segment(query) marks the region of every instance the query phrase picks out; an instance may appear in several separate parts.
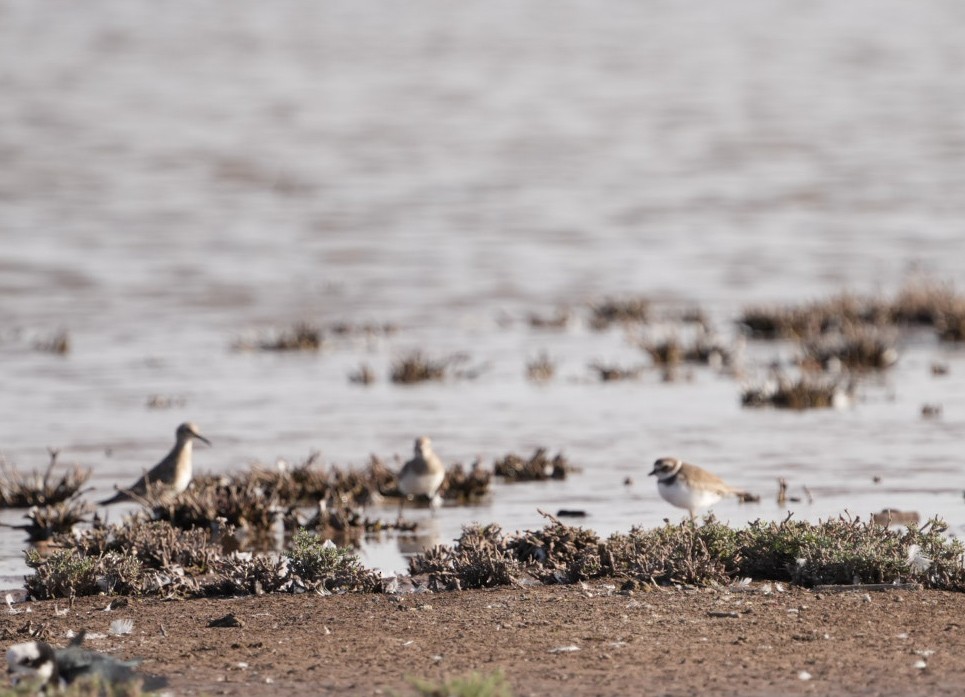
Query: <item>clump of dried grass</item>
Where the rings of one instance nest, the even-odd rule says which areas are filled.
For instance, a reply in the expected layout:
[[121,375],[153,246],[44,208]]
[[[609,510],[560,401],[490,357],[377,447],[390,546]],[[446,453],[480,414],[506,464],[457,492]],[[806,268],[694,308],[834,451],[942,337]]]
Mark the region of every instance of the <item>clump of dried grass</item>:
[[556,364],[550,357],[547,352],[542,351],[537,357],[528,361],[526,367],[526,375],[528,380],[537,383],[544,383],[549,381],[554,377],[556,370]]
[[372,385],[376,380],[375,372],[366,364],[362,363],[356,370],[349,373],[349,381],[354,384],[361,385]]
[[306,322],[297,322],[291,328],[279,330],[254,339],[240,339],[234,343],[233,349],[243,351],[282,351],[286,352],[299,351],[317,351],[322,347],[324,340],[323,331],[318,327]]
[[601,572],[600,541],[596,533],[590,530],[565,525],[552,516],[542,514],[553,522],[538,531],[528,531],[518,534],[506,542],[505,548],[511,557],[526,567],[532,575],[545,584],[569,584],[599,576]]
[[921,280],[914,280],[905,285],[893,298],[867,297],[844,294],[800,305],[746,307],[738,323],[751,336],[764,339],[787,338],[810,340],[819,335],[853,330],[862,326],[880,329],[902,327],[932,327],[943,340],[962,340],[961,328],[965,325],[965,296],[958,294],[950,284]]
[[26,524],[9,526],[18,529],[24,530],[27,534],[29,542],[40,542],[48,540],[58,535],[71,533],[77,524],[89,521],[87,517],[96,510],[91,504],[77,499],[73,499],[44,506],[33,506],[25,517],[30,521]]
[[621,299],[608,298],[590,305],[590,326],[594,329],[599,331],[607,329],[614,324],[643,324],[649,320],[651,304],[649,300],[643,297],[632,297]]
[[69,333],[65,330],[60,330],[47,337],[41,338],[36,340],[33,345],[34,350],[47,353],[51,353],[59,355],[65,355],[70,352],[71,346]]
[[746,387],[742,393],[742,405],[748,407],[759,407],[768,406],[800,410],[816,408],[830,408],[845,404],[850,400],[853,389],[853,384],[843,384],[841,379],[816,377],[805,373],[796,380],[780,375],[777,379],[760,386]]
[[528,323],[531,328],[538,329],[561,330],[568,326],[571,319],[571,313],[569,309],[562,308],[556,310],[554,314],[550,315],[544,315],[533,312],[528,315]]
[[502,531],[498,525],[493,524],[483,527],[477,525],[466,526],[454,547],[438,545],[410,559],[409,570],[413,576],[428,575],[429,588],[452,590],[489,587],[514,584],[520,570],[519,566],[506,551]]
[[509,453],[494,462],[494,474],[503,478],[508,482],[540,481],[552,479],[560,480],[565,479],[567,475],[578,470],[560,452],[551,459],[547,455],[547,449],[542,447],[536,449],[533,455],[527,459],[515,453]]
[[639,378],[646,368],[641,365],[627,367],[611,364],[606,364],[598,362],[594,362],[588,365],[590,369],[596,372],[599,379],[604,382],[627,380],[631,380]]
[[420,351],[415,351],[396,360],[391,367],[390,378],[393,383],[402,384],[414,384],[430,381],[442,381],[448,376],[452,367],[467,360],[466,355],[458,354],[439,359],[431,359]]
[[56,504],[67,500],[79,494],[82,487],[91,475],[90,469],[82,469],[77,465],[71,465],[59,479],[52,478],[59,451],[49,448],[50,462],[43,474],[35,470],[28,474],[24,474],[0,460],[0,508],[26,508]]
[[803,344],[804,362],[806,366],[814,365],[826,370],[835,366],[852,370],[884,370],[894,365],[898,358],[894,336],[869,326],[860,326],[839,334],[816,337]]
[[440,495],[447,500],[468,503],[480,500],[486,496],[489,492],[491,484],[492,473],[482,467],[480,461],[476,459],[467,472],[461,463],[456,463],[448,468],[443,483],[440,488]]

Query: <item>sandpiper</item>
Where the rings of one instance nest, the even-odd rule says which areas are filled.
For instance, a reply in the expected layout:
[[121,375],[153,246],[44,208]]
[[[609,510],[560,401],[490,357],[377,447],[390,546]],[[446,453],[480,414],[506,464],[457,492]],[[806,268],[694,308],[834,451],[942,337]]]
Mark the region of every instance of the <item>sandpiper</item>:
[[424,435],[416,439],[414,449],[415,457],[405,463],[397,478],[400,495],[399,517],[402,515],[402,509],[405,501],[416,496],[425,496],[429,498],[432,506],[437,506],[439,502],[437,496],[445,476],[445,468],[442,462],[432,449],[430,439]]
[[176,443],[170,452],[156,465],[128,488],[120,490],[112,497],[99,503],[106,505],[133,500],[137,497],[144,497],[148,492],[148,488],[160,487],[164,493],[175,495],[186,490],[192,478],[192,445],[194,438],[211,445],[210,441],[200,434],[196,425],[190,422],[186,422],[179,425],[176,432]]
[[84,636],[83,632],[74,638],[66,648],[55,648],[44,641],[34,641],[17,644],[10,647],[7,652],[8,671],[15,686],[22,682],[34,683],[41,692],[46,693],[48,688],[58,691],[78,679],[96,676],[106,683],[112,685],[142,680],[146,689],[155,690],[166,685],[167,681],[163,677],[151,676],[140,676],[133,671],[141,661],[122,661],[111,656],[81,648]]
[[716,476],[697,466],[686,463],[679,459],[670,457],[664,457],[655,461],[653,469],[649,474],[657,476],[658,491],[662,498],[674,506],[687,509],[693,521],[698,509],[711,506],[726,495],[747,496],[744,492],[735,489]]

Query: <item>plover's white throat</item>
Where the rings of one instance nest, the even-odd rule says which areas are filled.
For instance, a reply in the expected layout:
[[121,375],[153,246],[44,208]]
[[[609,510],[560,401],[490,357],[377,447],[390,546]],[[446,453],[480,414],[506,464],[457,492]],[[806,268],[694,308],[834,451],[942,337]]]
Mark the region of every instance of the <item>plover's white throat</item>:
[[56,691],[71,684],[78,679],[95,676],[110,684],[126,683],[136,680],[143,680],[145,689],[155,690],[165,686],[167,682],[164,678],[156,676],[140,676],[133,671],[141,661],[123,661],[108,655],[81,648],[84,636],[81,632],[65,649],[55,648],[46,642],[34,641],[13,645],[7,651],[8,672],[14,685],[24,682],[34,684],[46,694],[48,688]]
[[709,507],[727,495],[746,496],[744,492],[733,488],[718,477],[697,466],[686,463],[677,458],[666,457],[656,460],[650,475],[657,476],[658,491],[663,499],[675,506],[686,509],[693,521],[698,509]]
[[172,450],[156,465],[128,488],[119,490],[113,497],[100,502],[103,505],[134,500],[134,496],[144,497],[150,487],[160,487],[164,493],[173,495],[185,491],[192,480],[192,443],[195,438],[210,445],[210,441],[201,435],[196,425],[190,422],[186,422],[179,425],[176,432],[176,442]]
[[437,495],[445,477],[445,468],[442,462],[432,449],[431,440],[427,437],[423,436],[416,439],[414,449],[415,456],[404,464],[398,475],[398,488],[401,495],[399,512],[400,518],[405,500],[418,496],[425,496],[429,498],[433,506],[438,505]]

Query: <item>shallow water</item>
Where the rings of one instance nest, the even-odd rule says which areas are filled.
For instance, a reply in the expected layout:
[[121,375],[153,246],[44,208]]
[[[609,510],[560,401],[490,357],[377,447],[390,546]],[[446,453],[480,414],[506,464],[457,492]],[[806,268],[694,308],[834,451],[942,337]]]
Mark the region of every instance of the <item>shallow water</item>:
[[[965,524],[960,453],[965,427],[965,352],[916,334],[903,339],[901,361],[882,381],[863,383],[857,403],[845,411],[794,413],[740,409],[738,381],[705,368],[668,385],[653,371],[637,383],[599,384],[586,367],[593,360],[633,363],[643,359],[618,331],[594,334],[578,322],[563,333],[533,331],[524,316],[614,295],[645,294],[669,309],[702,306],[725,337],[745,304],[809,299],[842,290],[895,292],[910,272],[955,281],[965,258],[965,153],[964,10],[952,3],[741,1],[718,7],[704,3],[576,2],[279,2],[192,3],[163,8],[138,0],[36,3],[0,2],[0,324],[0,452],[22,470],[45,466],[48,446],[94,470],[92,499],[137,476],[169,449],[177,423],[195,419],[215,445],[194,455],[199,471],[227,471],[321,451],[326,462],[363,465],[370,453],[407,458],[415,435],[429,434],[444,460],[468,462],[544,446],[563,452],[584,471],[566,482],[495,487],[491,501],[475,508],[444,508],[429,527],[447,543],[466,521],[499,522],[507,531],[542,525],[537,509],[579,508],[602,535],[676,516],[644,475],[655,457],[675,453],[765,497],[761,505],[717,504],[714,512],[733,523],[787,515],[773,500],[778,475],[812,490],[814,503],[793,505],[794,514],[808,519],[892,507],[945,516],[959,533]],[[230,351],[233,341],[302,320],[394,322],[401,328],[391,338],[340,340],[316,355],[271,355]],[[419,346],[438,356],[462,350],[487,371],[475,380],[399,388],[385,379],[392,359]],[[523,366],[543,348],[559,361],[559,376],[546,387],[527,383]],[[0,533],[0,575],[23,573],[20,533]],[[394,539],[365,546],[366,561],[392,572],[405,567]],[[67,329],[72,349],[65,358],[33,351],[32,342]],[[789,347],[750,344],[745,358],[751,376]],[[363,361],[375,368],[380,381],[364,389],[346,378]],[[155,393],[184,401],[172,409],[146,408]],[[942,419],[920,419],[924,403],[942,403]],[[931,377],[933,360],[949,363],[949,376]]]

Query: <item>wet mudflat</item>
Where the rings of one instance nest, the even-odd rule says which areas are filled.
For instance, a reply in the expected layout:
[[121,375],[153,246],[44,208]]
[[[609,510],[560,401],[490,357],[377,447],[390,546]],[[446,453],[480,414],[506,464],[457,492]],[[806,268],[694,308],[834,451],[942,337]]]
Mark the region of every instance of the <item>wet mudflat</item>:
[[[30,613],[2,615],[0,631],[7,640],[22,640],[28,628],[48,632],[50,641],[63,645],[68,629],[104,633],[114,619],[133,618],[131,635],[90,640],[91,648],[145,658],[144,671],[168,676],[177,694],[251,695],[290,694],[414,694],[409,677],[439,681],[468,673],[502,670],[516,695],[594,694],[713,695],[958,695],[965,675],[965,594],[925,591],[823,593],[772,584],[752,584],[750,591],[643,589],[626,596],[607,584],[590,584],[396,595],[276,595],[224,600],[205,599],[176,602],[131,599],[128,606],[105,613],[106,598],[82,598],[63,616],[64,601],[29,603]],[[231,613],[241,626],[209,627],[210,622]]]

